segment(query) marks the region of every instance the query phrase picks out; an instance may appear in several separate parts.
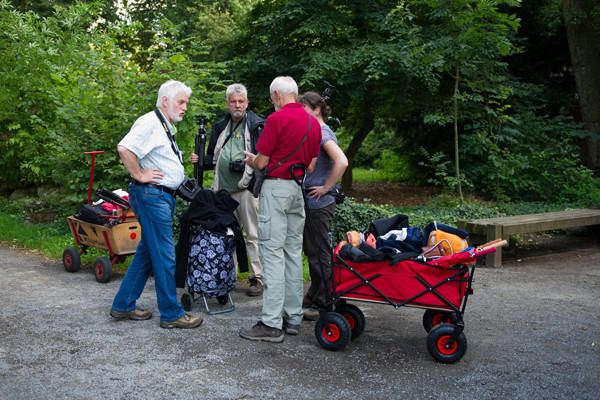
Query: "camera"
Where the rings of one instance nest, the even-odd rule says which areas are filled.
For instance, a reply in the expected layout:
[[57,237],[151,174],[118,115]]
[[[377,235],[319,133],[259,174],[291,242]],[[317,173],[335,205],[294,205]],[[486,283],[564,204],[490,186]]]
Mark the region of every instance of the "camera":
[[177,190],[177,194],[183,199],[187,201],[192,201],[195,197],[200,191],[201,187],[197,185],[195,178],[187,178],[187,176]]
[[230,161],[229,166],[230,171],[233,172],[239,173],[243,173],[245,168],[245,165],[243,160],[233,160],[235,161]]

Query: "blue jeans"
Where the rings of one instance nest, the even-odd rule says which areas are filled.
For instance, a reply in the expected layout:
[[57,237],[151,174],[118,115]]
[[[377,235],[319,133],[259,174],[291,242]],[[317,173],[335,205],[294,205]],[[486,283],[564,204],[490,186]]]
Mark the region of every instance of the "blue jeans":
[[141,233],[142,237],[135,254],[113,302],[112,309],[123,312],[127,312],[136,309],[136,300],[138,300],[153,269],[158,307],[161,321],[169,322],[181,318],[185,313],[182,306],[177,302],[177,294],[174,274],[176,261],[172,226],[175,208],[175,198],[157,188],[138,185],[129,185],[129,199],[131,207],[141,227]]

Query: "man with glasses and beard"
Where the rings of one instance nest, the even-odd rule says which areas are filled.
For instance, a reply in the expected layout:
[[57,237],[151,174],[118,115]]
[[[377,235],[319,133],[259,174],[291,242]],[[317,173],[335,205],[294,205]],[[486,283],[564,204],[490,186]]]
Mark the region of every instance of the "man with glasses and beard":
[[132,177],[132,182],[129,188],[129,202],[142,230],[142,237],[135,254],[113,302],[110,314],[114,319],[146,320],[152,318],[152,313],[135,305],[140,296],[152,271],[154,276],[161,328],[196,328],[203,322],[202,316],[189,316],[177,301],[177,293],[174,273],[176,261],[172,227],[175,209],[175,197],[177,189],[185,178],[182,156],[173,137],[176,133],[175,122],[180,122],[185,114],[192,90],[182,82],[169,80],[159,88],[156,109],[138,118],[127,135],[119,142],[117,149],[125,167]]

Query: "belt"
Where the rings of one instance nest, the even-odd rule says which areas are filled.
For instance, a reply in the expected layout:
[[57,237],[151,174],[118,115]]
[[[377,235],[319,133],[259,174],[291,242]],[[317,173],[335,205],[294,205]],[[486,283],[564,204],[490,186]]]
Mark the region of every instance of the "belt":
[[288,180],[292,180],[293,178],[289,177],[291,178],[283,178],[271,176],[269,176],[268,175],[264,178],[267,179],[273,180],[277,179]]
[[132,182],[133,185],[138,185],[142,186],[153,187],[162,190],[162,191],[171,195],[175,197],[177,191],[162,185],[157,184],[149,182],[145,183],[137,181],[138,180],[133,179]]

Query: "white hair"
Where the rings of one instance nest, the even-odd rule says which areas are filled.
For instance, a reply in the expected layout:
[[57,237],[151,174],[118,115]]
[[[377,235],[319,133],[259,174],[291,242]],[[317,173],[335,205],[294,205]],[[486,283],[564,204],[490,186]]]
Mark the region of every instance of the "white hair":
[[298,87],[294,79],[288,76],[280,76],[275,78],[272,82],[270,86],[270,92],[271,94],[277,91],[284,95],[289,94],[293,94],[298,95]]
[[192,94],[192,89],[183,83],[179,81],[173,80],[169,80],[164,83],[160,87],[158,92],[158,96],[156,106],[160,108],[163,106],[163,97],[167,97],[170,103],[178,94],[182,92],[188,97]]
[[247,90],[245,86],[242,84],[236,83],[227,87],[226,94],[226,100],[229,101],[229,97],[233,94],[242,94],[247,100]]

